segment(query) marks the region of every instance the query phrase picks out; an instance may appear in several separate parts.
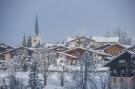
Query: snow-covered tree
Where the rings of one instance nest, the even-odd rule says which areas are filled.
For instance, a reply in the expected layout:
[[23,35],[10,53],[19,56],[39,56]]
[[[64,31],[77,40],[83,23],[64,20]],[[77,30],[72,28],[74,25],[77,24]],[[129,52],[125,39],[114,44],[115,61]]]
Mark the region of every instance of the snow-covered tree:
[[2,82],[0,86],[0,89],[8,89],[8,86],[5,80],[5,77],[4,79],[3,77]]
[[27,47],[27,40],[25,35],[24,33],[23,39],[22,46]]
[[[71,74],[72,78],[71,81],[68,81],[72,83],[68,85],[68,89],[92,89],[92,88],[94,86],[96,89],[96,86],[95,86],[92,84],[94,84],[93,77],[93,73],[96,69],[95,65],[94,65],[92,53],[88,51],[87,51],[80,57],[79,61],[80,59],[80,70],[73,72],[72,76]],[[93,85],[92,87],[89,85]]]
[[29,36],[28,41],[28,46],[26,46],[30,48],[32,46],[31,37],[31,36]]
[[35,56],[34,54],[31,60],[32,62],[32,63],[29,75],[29,83],[28,81],[29,86],[27,86],[31,89],[43,89],[43,87],[42,83],[41,83],[38,75],[39,73],[39,65],[38,61]]
[[39,50],[40,54],[40,62],[41,60],[40,70],[43,76],[44,80],[44,84],[46,87],[47,83],[47,79],[49,74],[49,68],[52,64],[52,67],[54,62],[55,57],[55,53],[54,53],[50,50],[47,48],[43,48]]
[[82,85],[82,89],[87,89],[88,84],[87,86],[88,83],[88,79],[91,79],[92,77],[91,73],[96,70],[96,69],[93,58],[92,52],[86,51],[83,55],[80,60],[80,65],[81,63],[80,67],[81,65],[81,72],[82,76],[81,79]]
[[9,80],[9,88],[12,89],[20,89],[20,88],[19,84],[20,86],[19,81],[15,76],[16,75],[12,73],[8,76]]
[[21,54],[19,54],[15,56],[11,59],[10,60],[7,64],[8,68],[12,68],[10,67],[13,66],[16,72],[17,71],[25,71],[25,72],[29,69],[30,65],[30,57],[31,57],[28,52],[27,50],[22,50]]

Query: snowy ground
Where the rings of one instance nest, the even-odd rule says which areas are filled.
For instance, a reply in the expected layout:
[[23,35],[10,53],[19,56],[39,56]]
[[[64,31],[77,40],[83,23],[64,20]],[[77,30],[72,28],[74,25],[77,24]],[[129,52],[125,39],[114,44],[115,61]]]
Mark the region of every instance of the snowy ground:
[[[47,81],[47,87],[46,85],[44,89],[63,89],[65,88],[61,86],[60,83],[60,74],[57,72],[58,73],[54,72],[50,74]],[[22,80],[25,84],[26,86],[28,84],[29,76],[28,78],[29,72],[17,72],[16,75],[17,78],[22,79]],[[8,76],[8,72],[1,72],[0,75],[0,79],[1,79]],[[65,80],[71,81],[70,80],[70,76],[69,78],[70,73],[65,73]],[[39,74],[39,78],[43,83],[43,78],[41,74]],[[97,79],[98,80],[99,80],[98,77],[99,76],[98,73],[94,75]]]
[[[45,89],[62,89],[64,88],[60,86],[60,81],[58,77],[58,74],[57,73],[53,73],[48,77],[47,86],[45,86]],[[28,82],[29,78],[28,79],[29,72],[17,72],[16,75],[17,78],[22,79],[22,80],[27,86]],[[0,79],[1,79],[8,76],[8,72],[1,72],[0,75]],[[41,74],[39,74],[39,77],[42,82],[43,80],[43,78]]]

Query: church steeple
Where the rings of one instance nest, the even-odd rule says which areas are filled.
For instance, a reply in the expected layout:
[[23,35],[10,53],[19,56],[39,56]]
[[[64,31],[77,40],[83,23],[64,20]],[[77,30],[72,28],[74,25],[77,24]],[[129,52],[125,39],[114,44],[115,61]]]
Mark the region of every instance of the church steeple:
[[38,47],[38,46],[41,42],[41,40],[39,32],[39,29],[38,18],[36,14],[35,25],[35,34],[31,37],[33,38],[29,38],[29,43],[31,41],[33,43],[29,44],[29,45],[33,47]]
[[39,29],[38,22],[38,18],[36,14],[35,26],[35,35],[38,36],[39,36]]

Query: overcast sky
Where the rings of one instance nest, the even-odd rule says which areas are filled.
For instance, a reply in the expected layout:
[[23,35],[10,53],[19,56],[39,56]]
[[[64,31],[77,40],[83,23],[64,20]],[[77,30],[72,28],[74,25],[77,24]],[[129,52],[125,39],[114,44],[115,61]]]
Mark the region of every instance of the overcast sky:
[[23,34],[29,35],[33,35],[34,31],[35,15],[37,12],[38,16],[40,33],[42,38],[44,42],[53,42],[65,40],[67,36],[81,34],[86,35],[103,36],[105,32],[110,31],[119,27],[124,31],[127,32],[132,39],[134,39],[135,33],[135,0],[0,0],[0,42],[5,42],[10,44],[13,45],[20,44],[18,43],[22,41]]

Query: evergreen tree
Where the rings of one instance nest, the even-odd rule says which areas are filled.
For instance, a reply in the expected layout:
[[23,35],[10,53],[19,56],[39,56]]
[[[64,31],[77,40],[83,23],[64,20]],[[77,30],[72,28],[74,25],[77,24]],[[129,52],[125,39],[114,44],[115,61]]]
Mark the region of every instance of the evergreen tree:
[[38,75],[39,71],[38,67],[38,63],[36,61],[34,57],[34,62],[33,60],[32,64],[29,76],[29,85],[30,89],[43,89],[43,86],[40,82]]
[[27,43],[25,34],[24,33],[23,40],[23,46],[26,47],[27,47]]
[[31,47],[32,46],[31,41],[31,36],[29,36],[28,43],[28,47]]

